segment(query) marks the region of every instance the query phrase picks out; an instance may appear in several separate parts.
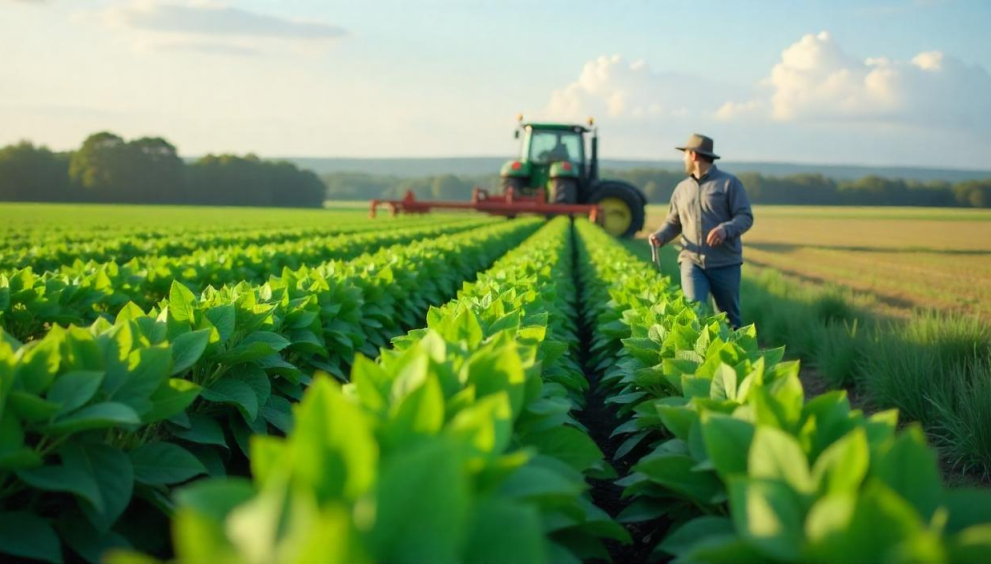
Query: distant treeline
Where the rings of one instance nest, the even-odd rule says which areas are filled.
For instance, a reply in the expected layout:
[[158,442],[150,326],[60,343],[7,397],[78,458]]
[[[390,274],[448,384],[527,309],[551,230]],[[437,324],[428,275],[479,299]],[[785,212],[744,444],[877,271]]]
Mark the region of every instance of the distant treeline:
[[[932,181],[923,182],[867,176],[857,180],[835,180],[819,174],[798,174],[779,177],[745,172],[738,174],[753,202],[759,204],[877,206],[991,207],[991,179],[960,182]],[[469,199],[474,185],[498,189],[498,174],[465,177],[446,175],[409,178],[361,173],[329,173],[321,177],[327,187],[328,200],[348,200],[378,198],[402,198],[409,189],[419,198]],[[652,203],[667,203],[676,185],[685,177],[681,172],[661,169],[631,169],[627,170],[604,170],[602,177],[626,180],[641,188]]]
[[[326,174],[320,177],[289,162],[262,160],[255,156],[210,155],[188,163],[179,158],[176,148],[163,138],[149,137],[127,141],[112,133],[102,132],[90,136],[78,150],[62,154],[25,142],[0,148],[0,201],[157,203],[300,207],[317,207],[325,200],[349,200],[379,198],[401,198],[410,190],[420,199],[469,199],[474,185],[498,190],[498,173],[478,176],[443,175],[412,177],[343,172]],[[855,180],[836,180],[820,174],[798,174],[783,176],[769,176],[742,171],[739,176],[755,204],[972,207],[991,208],[991,179],[958,182],[934,181],[924,182],[868,176]],[[603,171],[603,177],[626,180],[643,189],[652,203],[667,203],[675,186],[685,175],[675,170],[648,168]]]
[[133,203],[305,207],[323,206],[326,187],[312,171],[301,170],[292,163],[267,161],[250,154],[243,157],[232,155],[208,155],[188,164],[179,157],[175,147],[163,138],[149,137],[127,141],[113,133],[103,132],[89,136],[77,151],[57,153],[25,141],[0,149],[0,201]]

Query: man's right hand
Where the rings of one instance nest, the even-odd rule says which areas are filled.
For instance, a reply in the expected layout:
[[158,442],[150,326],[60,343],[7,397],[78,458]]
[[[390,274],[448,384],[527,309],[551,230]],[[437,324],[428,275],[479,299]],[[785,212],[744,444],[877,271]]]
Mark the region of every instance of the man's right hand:
[[662,245],[661,244],[659,239],[655,233],[651,233],[648,237],[649,244],[655,247],[659,247]]

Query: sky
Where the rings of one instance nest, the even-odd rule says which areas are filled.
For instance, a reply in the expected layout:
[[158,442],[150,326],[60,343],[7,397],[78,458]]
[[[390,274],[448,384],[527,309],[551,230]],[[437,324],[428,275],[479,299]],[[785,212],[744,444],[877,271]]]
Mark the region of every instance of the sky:
[[597,121],[603,158],[669,160],[681,157],[673,148],[695,131],[715,138],[715,151],[728,160],[991,169],[991,2],[984,0],[755,0],[751,1],[583,0],[369,0],[358,2],[303,0],[0,0],[0,145],[27,139],[59,151],[75,148],[91,133],[108,130],[126,137],[163,136],[187,155],[253,152],[265,157],[404,157],[509,156],[518,150],[512,134],[518,112],[528,120]]

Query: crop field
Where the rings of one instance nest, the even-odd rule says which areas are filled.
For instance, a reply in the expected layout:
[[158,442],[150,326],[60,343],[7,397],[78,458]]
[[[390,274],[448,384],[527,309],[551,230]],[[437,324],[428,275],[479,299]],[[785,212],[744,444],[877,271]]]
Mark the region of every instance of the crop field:
[[[676,282],[586,219],[500,218],[468,214],[369,219],[364,209],[294,210],[168,207],[4,205],[0,210],[0,560],[56,562],[564,562],[607,561],[755,562],[970,562],[983,560],[991,549],[991,489],[944,487],[937,456],[914,412],[858,410],[843,391],[805,394],[800,363],[751,325],[732,331],[723,317],[685,299]],[[768,211],[765,245],[801,226],[832,217],[782,218],[776,232]],[[970,249],[963,239],[932,237],[925,248]],[[888,225],[939,221],[899,218]],[[839,221],[881,223],[877,218],[848,218]]]
[[[870,411],[896,407],[907,419],[922,422],[931,442],[937,445],[946,482],[987,486],[991,481],[991,321],[987,297],[991,292],[991,248],[986,239],[991,232],[991,216],[983,211],[905,208],[772,207],[756,207],[756,226],[745,237],[742,301],[744,323],[755,323],[765,343],[788,345],[789,357],[804,360],[801,376],[807,393],[819,394],[832,390],[847,390],[856,405]],[[669,276],[678,277],[675,247],[662,249],[662,268]],[[627,244],[636,255],[649,256],[643,240]],[[663,210],[656,206],[651,224],[658,224]]]
[[[991,321],[991,213],[981,210],[922,208],[871,208],[755,206],[755,225],[744,237],[746,261],[752,265],[767,267],[814,282],[838,284],[875,297],[877,311],[887,315],[904,317],[917,307],[957,313],[973,313]],[[664,206],[652,206],[646,227],[654,229],[664,220]]]

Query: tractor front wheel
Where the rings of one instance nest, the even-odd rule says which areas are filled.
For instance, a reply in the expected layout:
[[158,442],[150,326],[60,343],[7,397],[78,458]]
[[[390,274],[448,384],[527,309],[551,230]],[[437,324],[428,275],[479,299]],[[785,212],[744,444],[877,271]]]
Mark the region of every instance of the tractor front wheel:
[[602,210],[603,216],[599,220],[605,230],[615,237],[627,238],[632,236],[643,228],[645,216],[644,204],[634,187],[616,183],[614,184],[603,184],[593,191],[588,200],[589,204],[598,204]]

